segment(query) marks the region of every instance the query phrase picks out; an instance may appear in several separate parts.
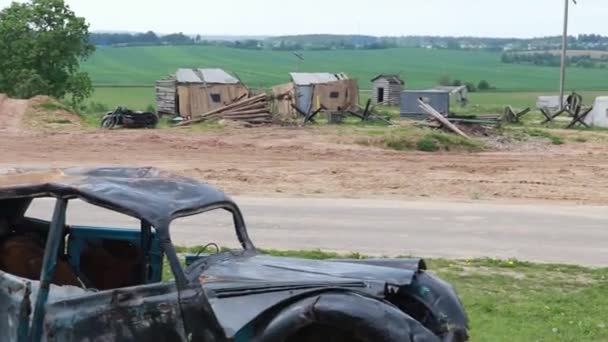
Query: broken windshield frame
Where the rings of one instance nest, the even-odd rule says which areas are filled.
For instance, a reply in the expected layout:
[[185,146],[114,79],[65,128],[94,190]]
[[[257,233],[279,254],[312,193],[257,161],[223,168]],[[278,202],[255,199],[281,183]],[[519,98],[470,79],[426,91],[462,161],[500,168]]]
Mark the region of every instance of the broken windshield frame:
[[[226,210],[232,214],[235,231],[239,242],[244,250],[255,250],[255,247],[248,234],[245,222],[242,213],[235,203],[228,201],[222,201],[205,206],[195,210],[183,211],[177,213],[171,217],[171,221],[167,230],[171,236],[170,226],[176,219],[193,216],[220,209]],[[182,288],[186,286],[187,279],[186,281],[185,271],[180,262],[174,247],[170,241],[161,241],[161,245],[167,255],[172,272],[175,277],[177,285]]]

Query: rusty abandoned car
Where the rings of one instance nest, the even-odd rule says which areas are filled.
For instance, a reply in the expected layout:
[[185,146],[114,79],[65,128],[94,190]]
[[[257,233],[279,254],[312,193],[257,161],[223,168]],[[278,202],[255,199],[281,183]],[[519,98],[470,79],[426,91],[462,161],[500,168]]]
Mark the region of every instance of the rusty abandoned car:
[[[249,236],[240,210],[230,198],[211,187],[194,180],[151,168],[107,168],[85,169],[76,168],[57,170],[9,170],[0,174],[0,341],[363,341],[464,341],[468,339],[468,324],[465,312],[455,292],[450,285],[427,272],[424,261],[417,259],[382,259],[321,261],[274,257],[258,254]],[[199,235],[205,237],[205,214],[216,210],[225,213],[233,226],[241,248],[225,252],[188,255],[178,254],[171,240],[171,230],[174,220],[201,215]],[[130,229],[67,225],[66,215],[75,201],[129,216],[137,226]],[[33,201],[53,201],[52,218],[47,221],[30,217],[28,209]],[[171,280],[163,279],[163,264],[171,272]]]

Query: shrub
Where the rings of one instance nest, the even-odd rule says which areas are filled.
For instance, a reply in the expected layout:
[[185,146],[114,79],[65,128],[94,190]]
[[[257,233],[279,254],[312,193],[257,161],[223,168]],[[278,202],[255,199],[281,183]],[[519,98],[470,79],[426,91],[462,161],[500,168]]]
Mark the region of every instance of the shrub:
[[478,85],[477,88],[481,91],[489,90],[492,89],[492,88],[489,82],[485,80],[481,80]]
[[109,107],[105,104],[97,102],[90,102],[87,107],[86,110],[87,112],[92,113],[104,113],[109,111]]
[[417,149],[421,151],[428,152],[434,152],[439,151],[440,148],[437,143],[435,139],[434,139],[429,135],[425,135],[418,141],[417,145]]
[[469,92],[476,92],[477,90],[477,88],[473,82],[466,82],[465,84]]

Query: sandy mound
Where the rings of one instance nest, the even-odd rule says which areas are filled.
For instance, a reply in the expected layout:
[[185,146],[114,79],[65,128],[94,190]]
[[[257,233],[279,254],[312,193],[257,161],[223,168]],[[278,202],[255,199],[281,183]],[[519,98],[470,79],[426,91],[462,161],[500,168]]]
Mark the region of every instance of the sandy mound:
[[47,96],[36,96],[29,100],[25,118],[25,123],[29,128],[47,130],[72,130],[82,128],[82,120],[79,115],[70,111],[66,106],[55,99]]

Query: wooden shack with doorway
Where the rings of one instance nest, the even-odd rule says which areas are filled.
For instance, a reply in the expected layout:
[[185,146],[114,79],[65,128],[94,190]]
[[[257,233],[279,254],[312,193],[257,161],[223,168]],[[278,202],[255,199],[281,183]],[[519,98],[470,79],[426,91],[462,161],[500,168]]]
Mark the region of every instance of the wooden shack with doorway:
[[199,115],[232,103],[237,100],[248,96],[249,90],[242,82],[232,75],[221,69],[178,69],[175,75],[167,79],[158,81],[156,86],[157,110],[159,113],[178,114],[183,117],[191,117],[195,115]]
[[[272,88],[272,93],[275,100],[275,111],[281,115],[297,115],[296,111],[307,114],[313,112],[321,108],[331,111],[343,111],[355,109],[359,101],[359,91],[357,81],[349,78],[346,74],[342,73],[335,74],[331,73],[290,73],[291,83],[276,86]],[[293,107],[297,107],[297,111]]]
[[391,74],[380,74],[370,81],[373,83],[372,92],[372,103],[382,105],[396,106],[400,104],[401,94],[404,88],[405,82],[401,79],[399,75]]

